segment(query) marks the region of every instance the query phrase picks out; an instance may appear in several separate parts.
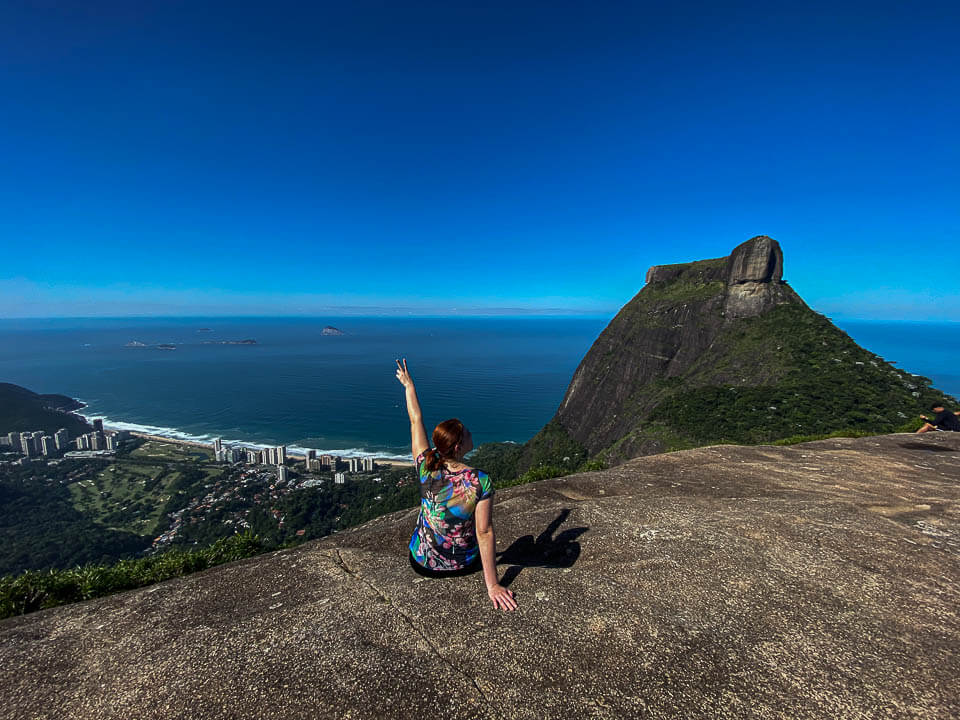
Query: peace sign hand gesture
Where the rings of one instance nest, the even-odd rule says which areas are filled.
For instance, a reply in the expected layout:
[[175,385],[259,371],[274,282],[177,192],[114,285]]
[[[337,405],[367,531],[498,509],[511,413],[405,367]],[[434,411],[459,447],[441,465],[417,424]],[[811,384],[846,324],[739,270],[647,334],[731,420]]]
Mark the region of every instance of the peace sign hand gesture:
[[400,359],[396,360],[397,366],[396,377],[405,388],[413,386],[413,380],[408,371],[405,357],[401,365]]

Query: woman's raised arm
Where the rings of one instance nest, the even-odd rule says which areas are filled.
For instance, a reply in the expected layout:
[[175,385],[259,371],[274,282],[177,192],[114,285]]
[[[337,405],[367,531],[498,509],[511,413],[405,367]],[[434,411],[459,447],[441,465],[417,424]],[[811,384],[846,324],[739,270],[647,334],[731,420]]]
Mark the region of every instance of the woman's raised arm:
[[405,389],[406,402],[408,414],[410,420],[412,447],[412,453],[414,460],[429,448],[425,430],[422,419],[422,415],[413,381],[410,375],[404,358],[402,364],[400,360],[396,360],[397,366],[396,376]]

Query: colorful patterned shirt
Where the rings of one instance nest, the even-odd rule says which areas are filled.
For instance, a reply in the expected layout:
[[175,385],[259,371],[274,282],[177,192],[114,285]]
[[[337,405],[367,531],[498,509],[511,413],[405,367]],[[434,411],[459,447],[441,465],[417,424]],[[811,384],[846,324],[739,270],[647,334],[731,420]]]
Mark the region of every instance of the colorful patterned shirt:
[[469,467],[453,473],[443,467],[431,473],[427,469],[423,452],[416,459],[421,489],[421,510],[409,546],[411,554],[418,563],[426,568],[444,571],[464,568],[475,561],[479,552],[475,531],[474,514],[477,504],[482,500],[492,497],[494,490],[489,476],[483,472]]

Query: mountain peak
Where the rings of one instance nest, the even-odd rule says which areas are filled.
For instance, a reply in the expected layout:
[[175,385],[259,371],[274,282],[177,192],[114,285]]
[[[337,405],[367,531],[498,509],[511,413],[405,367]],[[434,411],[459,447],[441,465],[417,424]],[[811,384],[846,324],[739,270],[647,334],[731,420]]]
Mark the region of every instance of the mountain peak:
[[727,285],[733,285],[749,282],[765,283],[782,281],[783,263],[783,254],[778,242],[768,236],[760,235],[752,238],[737,246],[730,255],[727,262]]
[[644,287],[619,312],[597,339],[576,370],[556,415],[525,447],[519,470],[564,459],[595,457],[616,463],[635,456],[722,442],[753,443],[844,430],[892,432],[943,394],[862,348],[827,318],[811,310],[783,278],[783,253],[777,240],[760,234],[736,246],[728,257],[650,267]]
[[783,271],[783,253],[777,240],[760,234],[736,246],[728,257],[676,264],[653,266],[646,273],[646,284],[657,286],[681,281],[687,283],[714,283],[718,296],[723,289],[724,301],[724,314],[733,317],[748,317],[762,313],[777,305],[789,302],[802,302],[797,295],[784,286],[782,279]]

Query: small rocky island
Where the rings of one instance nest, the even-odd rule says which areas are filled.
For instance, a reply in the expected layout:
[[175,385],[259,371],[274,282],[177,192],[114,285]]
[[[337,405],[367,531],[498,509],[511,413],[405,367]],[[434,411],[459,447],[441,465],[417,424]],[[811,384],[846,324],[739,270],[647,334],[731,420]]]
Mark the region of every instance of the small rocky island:
[[176,350],[177,346],[172,343],[160,343],[152,345],[135,340],[132,340],[123,346],[127,348],[150,348],[169,351]]
[[254,339],[246,339],[242,340],[230,340],[214,341],[210,340],[201,342],[203,344],[232,345],[256,345],[257,341]]
[[324,327],[321,334],[325,336],[336,336],[345,335],[345,333],[337,328],[329,325]]

